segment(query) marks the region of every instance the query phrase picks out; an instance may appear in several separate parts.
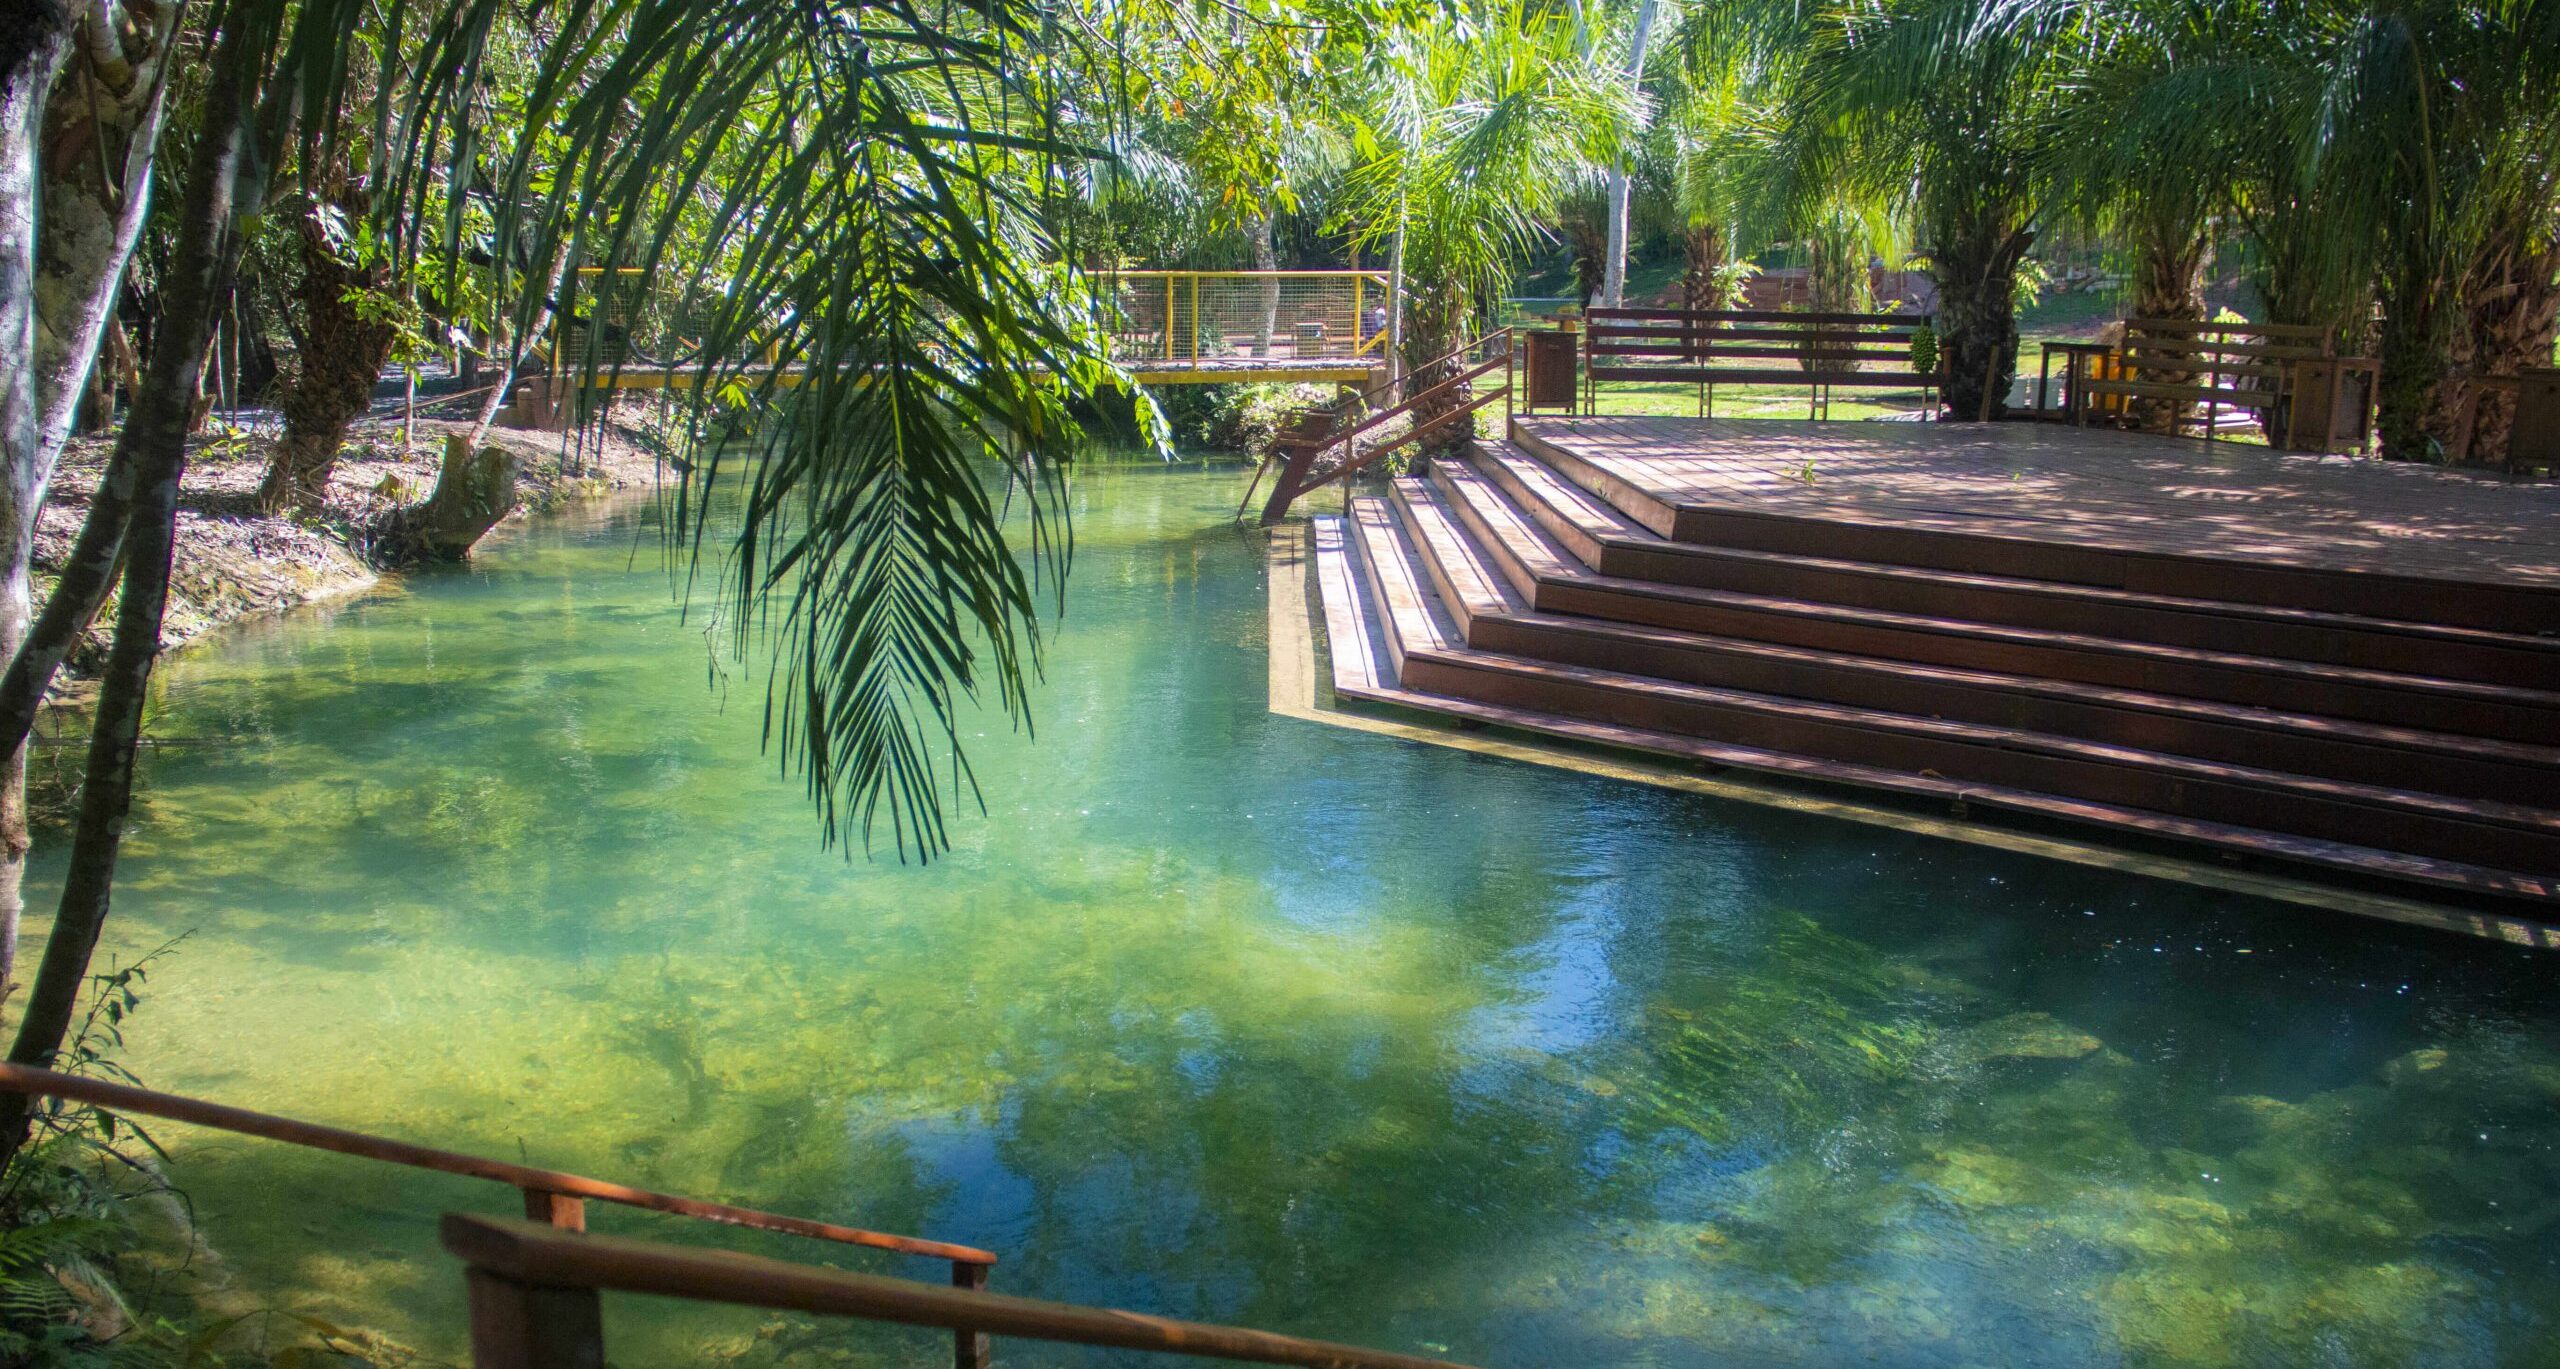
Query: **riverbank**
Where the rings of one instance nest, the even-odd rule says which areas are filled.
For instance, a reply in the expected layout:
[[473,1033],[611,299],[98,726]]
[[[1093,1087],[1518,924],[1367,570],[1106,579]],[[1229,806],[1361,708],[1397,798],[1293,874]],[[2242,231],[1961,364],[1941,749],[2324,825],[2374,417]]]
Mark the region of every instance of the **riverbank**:
[[[262,514],[255,503],[273,434],[217,425],[192,443],[177,519],[177,550],[163,642],[174,647],[231,621],[363,590],[377,582],[382,572],[363,553],[371,531],[389,512],[424,499],[434,488],[446,436],[468,434],[469,421],[419,419],[408,434],[396,418],[375,418],[351,429],[318,516]],[[563,434],[493,429],[488,440],[516,455],[518,506],[510,521],[584,497],[643,486],[656,479],[653,459],[628,428],[617,424],[576,441]],[[38,523],[33,558],[40,603],[79,531],[113,446],[112,434],[76,440],[66,452]],[[103,613],[72,660],[63,692],[73,698],[106,648],[110,615]]]

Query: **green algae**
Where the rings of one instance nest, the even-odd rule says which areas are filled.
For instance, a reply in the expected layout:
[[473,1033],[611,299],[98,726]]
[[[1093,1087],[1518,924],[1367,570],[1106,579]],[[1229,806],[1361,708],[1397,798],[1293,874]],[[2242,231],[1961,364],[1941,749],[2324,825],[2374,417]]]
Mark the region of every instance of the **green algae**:
[[[680,621],[640,513],[539,522],[475,567],[204,643],[171,661],[154,732],[207,742],[153,753],[109,949],[127,955],[192,928],[131,1030],[134,1066],[154,1085],[437,1144],[999,1250],[997,1286],[1510,1364],[2532,1364],[2560,1334],[2560,1025],[2542,961],[2174,888],[1340,732],[1266,714],[1260,544],[1230,525],[1235,473],[1130,467],[1081,477],[1075,589],[1054,641],[1035,742],[988,718],[968,729],[989,809],[960,821],[952,858],[923,869],[818,850],[800,789],[758,752],[755,672],[709,658],[700,624]],[[169,1128],[166,1135],[229,1288],[457,1357],[459,1280],[431,1239],[435,1212],[509,1210],[503,1190]],[[608,1305],[616,1363],[913,1363],[933,1338],[623,1299]],[[596,1227],[939,1278],[932,1267],[599,1208]],[[1008,1345],[1008,1363],[1087,1362]]]

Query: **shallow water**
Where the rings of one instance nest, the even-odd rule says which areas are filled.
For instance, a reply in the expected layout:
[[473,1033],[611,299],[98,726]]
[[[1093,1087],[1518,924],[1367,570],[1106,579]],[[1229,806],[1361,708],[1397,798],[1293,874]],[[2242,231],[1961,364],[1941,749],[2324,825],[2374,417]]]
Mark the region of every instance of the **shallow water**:
[[[677,617],[641,509],[535,524],[467,569],[223,635],[170,661],[155,734],[203,740],[154,753],[108,941],[121,959],[190,933],[155,969],[129,1058],[152,1086],[656,1187],[994,1248],[997,1289],[1267,1326],[1499,1365],[2542,1364],[2560,1350],[2560,1009],[2548,957],[1332,729],[1267,714],[1260,541],[1230,526],[1236,470],[1102,466],[1080,476],[1074,584],[1029,742],[990,720],[971,744],[990,812],[957,823],[959,850],[926,869],[820,851],[803,793],[757,750],[759,687]],[[436,1212],[512,1209],[510,1191],[168,1127],[220,1272],[246,1294],[461,1358],[459,1272],[432,1244]],[[932,1339],[608,1298],[616,1363],[934,1360]],[[720,1243],[938,1279],[941,1269],[598,1207],[596,1229]],[[59,841],[39,856],[31,907],[59,882]],[[1088,1359],[1007,1342],[1013,1365]]]

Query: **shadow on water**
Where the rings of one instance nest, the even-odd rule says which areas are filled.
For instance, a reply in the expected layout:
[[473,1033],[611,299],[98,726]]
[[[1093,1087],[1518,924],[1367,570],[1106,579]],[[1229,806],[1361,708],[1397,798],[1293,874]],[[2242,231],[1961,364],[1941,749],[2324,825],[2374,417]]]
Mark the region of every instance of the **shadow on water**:
[[[157,731],[234,742],[155,753],[112,934],[124,956],[194,928],[132,1028],[134,1066],[154,1085],[455,1147],[999,1250],[998,1286],[1511,1364],[2527,1364],[2551,1342],[2560,1285],[2560,1023],[2544,963],[2511,951],[2002,854],[1328,729],[1266,713],[1261,543],[1229,525],[1239,471],[1130,465],[1082,472],[1071,606],[1052,636],[1033,742],[990,712],[964,728],[988,801],[930,868],[820,851],[801,789],[758,750],[758,673],[713,659],[634,511],[533,525],[476,567],[205,644],[170,662]],[[240,1141],[179,1136],[180,1175],[242,1290],[459,1355],[459,1277],[431,1245],[434,1212],[509,1209],[509,1193]],[[892,1361],[927,1341],[622,1299],[612,1311],[618,1363]],[[596,1226],[939,1277],[934,1269],[601,1210]],[[1009,1346],[1012,1364],[1091,1358]]]

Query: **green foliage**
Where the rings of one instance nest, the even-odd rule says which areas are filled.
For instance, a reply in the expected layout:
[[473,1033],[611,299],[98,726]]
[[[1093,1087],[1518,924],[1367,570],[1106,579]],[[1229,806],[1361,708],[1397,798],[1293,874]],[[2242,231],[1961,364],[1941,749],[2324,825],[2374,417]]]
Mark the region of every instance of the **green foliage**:
[[1267,452],[1279,428],[1300,413],[1331,401],[1331,387],[1309,384],[1250,383],[1223,385],[1170,387],[1165,406],[1167,420],[1178,442],[1202,449],[1258,456]]
[[1934,327],[1924,324],[1913,328],[1909,349],[1911,370],[1924,375],[1935,375],[1940,359],[1938,340]]

